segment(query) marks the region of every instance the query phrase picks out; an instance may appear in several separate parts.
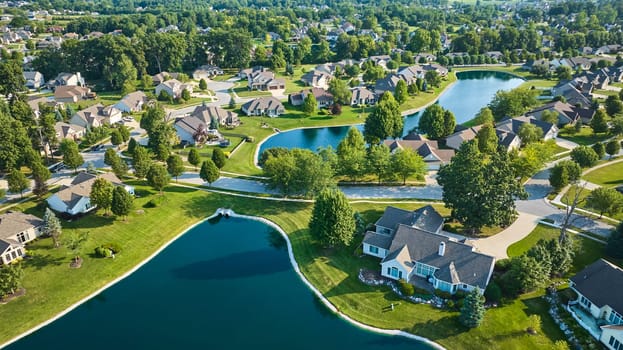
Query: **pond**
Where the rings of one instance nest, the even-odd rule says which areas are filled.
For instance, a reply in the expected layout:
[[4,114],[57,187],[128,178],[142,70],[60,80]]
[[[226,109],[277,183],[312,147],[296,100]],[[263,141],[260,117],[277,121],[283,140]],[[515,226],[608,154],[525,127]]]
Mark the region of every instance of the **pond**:
[[[498,90],[509,90],[522,84],[524,80],[513,75],[500,72],[484,71],[457,72],[457,81],[441,95],[437,103],[453,112],[459,124],[464,123],[474,118],[478,111],[490,102]],[[270,137],[260,146],[259,155],[266,149],[275,147],[298,148],[307,148],[315,151],[320,147],[331,146],[335,149],[339,143],[345,136],[350,126],[341,127],[325,127],[289,130]],[[407,134],[417,126],[421,112],[405,117],[403,135]],[[363,125],[356,126],[363,132]]]
[[365,331],[350,324],[330,312],[301,281],[290,264],[285,240],[274,229],[260,222],[236,218],[205,221],[190,230],[133,274],[51,324],[11,345],[7,349],[155,349],[343,349],[417,349],[432,349],[427,345],[403,337],[382,335]]

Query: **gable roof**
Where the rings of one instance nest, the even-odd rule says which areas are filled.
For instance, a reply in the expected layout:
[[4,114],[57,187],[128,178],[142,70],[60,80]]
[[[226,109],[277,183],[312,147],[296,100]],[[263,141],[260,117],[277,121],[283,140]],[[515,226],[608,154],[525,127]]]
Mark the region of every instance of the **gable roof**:
[[623,269],[603,259],[600,259],[585,268],[570,279],[574,283],[573,288],[600,308],[607,305],[620,314],[623,314],[623,297],[620,296],[623,289]]
[[276,98],[272,96],[266,97],[260,97],[252,100],[244,104],[242,108],[250,112],[260,109],[261,110],[283,110],[284,108],[283,104]]
[[395,229],[401,224],[406,225],[429,232],[436,232],[443,224],[444,219],[432,206],[428,205],[413,211],[411,211],[390,206],[387,206],[383,214],[375,224],[386,228]]
[[113,173],[104,173],[96,175],[83,172],[81,172],[73,179],[69,186],[65,186],[54,195],[66,204],[68,208],[73,208],[82,198],[90,196],[91,189],[93,184],[97,178],[104,178],[116,186],[123,186],[123,184],[119,178]]
[[[463,283],[485,289],[489,281],[490,274],[495,261],[494,257],[473,251],[473,247],[462,243],[453,241],[445,236],[427,232],[408,226],[400,224],[393,238],[390,248],[390,254],[382,261],[385,262],[396,258],[394,256],[404,255],[404,247],[408,248],[408,255],[411,261],[419,262],[437,268],[434,274],[436,278],[454,284]],[[443,255],[439,255],[439,247],[441,243],[445,243],[445,251]]]
[[199,129],[201,125],[207,129],[211,126],[212,118],[216,118],[219,124],[226,125],[238,124],[239,122],[238,114],[230,111],[228,111],[216,106],[207,106],[204,102],[204,104],[197,106],[193,112],[190,115],[177,119],[174,124],[193,135]]
[[142,91],[135,91],[124,96],[120,102],[124,103],[127,106],[131,108],[138,108],[141,103],[145,103],[147,101],[147,97],[145,93]]
[[79,96],[81,97],[86,94],[90,92],[89,88],[78,86],[72,86],[62,85],[64,86],[59,86],[55,88],[54,95],[55,98],[71,98],[75,96]]
[[39,218],[33,215],[27,214],[21,212],[7,211],[6,213],[0,214],[0,240],[8,238],[14,235],[33,227],[37,227],[42,226],[44,222]]
[[551,102],[527,112],[526,115],[540,114],[542,112],[546,110],[554,111],[556,112],[569,122],[572,123],[576,121],[579,115],[579,111],[582,108],[578,108],[568,103],[559,101],[554,101],[556,102]]
[[498,129],[516,134],[518,134],[520,129],[523,124],[529,123],[535,125],[543,131],[543,135],[545,135],[557,127],[550,123],[543,121],[537,119],[533,117],[523,116],[512,118],[508,118],[496,123],[495,127]]
[[425,158],[431,155],[439,161],[444,163],[448,163],[454,155],[455,151],[451,149],[439,149],[438,142],[433,140],[415,140],[383,140],[384,144],[390,148],[390,151],[393,151],[397,148],[404,149],[409,148],[417,152],[421,157]]

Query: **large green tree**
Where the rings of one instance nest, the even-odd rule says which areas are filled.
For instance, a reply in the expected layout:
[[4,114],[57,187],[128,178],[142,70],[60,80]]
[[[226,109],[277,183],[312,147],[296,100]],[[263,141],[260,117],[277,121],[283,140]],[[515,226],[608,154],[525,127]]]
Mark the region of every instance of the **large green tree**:
[[404,121],[399,109],[399,105],[391,93],[385,92],[381,97],[371,114],[366,118],[364,126],[364,137],[366,141],[371,144],[376,144],[389,137],[400,137],[402,134]]
[[63,163],[67,165],[68,167],[73,168],[75,172],[78,167],[84,163],[84,160],[82,156],[79,151],[78,146],[73,140],[69,139],[64,139],[60,145],[60,151],[63,156]]
[[152,164],[147,173],[147,178],[148,184],[158,191],[162,196],[163,190],[169,182],[170,178],[166,168],[159,164]]
[[579,164],[582,167],[591,167],[595,165],[599,159],[598,155],[591,147],[587,146],[579,146],[572,150],[570,155],[572,160]]
[[351,99],[352,94],[345,81],[336,78],[331,80],[329,84],[329,91],[333,96],[335,101],[343,105],[350,105]]
[[538,95],[538,90],[530,90],[522,88],[518,88],[508,91],[502,90],[498,91],[488,106],[491,109],[492,113],[496,120],[499,120],[508,116],[512,117],[521,115],[530,108],[538,104],[537,93]]
[[23,198],[23,192],[30,186],[30,182],[26,176],[21,171],[17,169],[12,169],[7,179],[9,191],[15,193],[19,193],[21,198]]
[[122,186],[116,186],[113,191],[111,203],[111,207],[112,211],[115,215],[120,216],[127,218],[127,216],[132,208],[134,199],[132,195],[127,192]]
[[147,149],[141,146],[137,146],[134,151],[133,155],[133,159],[134,175],[140,179],[145,178],[153,162],[150,157]]
[[302,109],[306,116],[312,116],[316,111],[318,107],[318,104],[316,99],[313,93],[309,92],[306,96],[303,103]]
[[518,133],[519,138],[520,137],[523,146],[533,143],[537,142],[543,138],[543,130],[534,124],[529,123],[525,123],[520,126]]
[[475,288],[464,299],[460,314],[460,323],[469,328],[475,328],[479,326],[482,322],[484,318],[485,312],[484,304],[485,300],[484,296],[481,293],[480,289]]
[[311,235],[315,238],[322,244],[326,246],[349,245],[352,240],[356,227],[353,210],[345,196],[342,192],[336,189],[326,189],[319,192],[314,205],[311,218],[309,225]]
[[103,178],[99,177],[95,181],[92,186],[91,191],[89,197],[92,203],[103,209],[105,214],[107,214],[111,207],[114,187],[110,182]]
[[594,115],[589,124],[594,133],[603,133],[607,132],[609,128],[606,114],[601,110],[597,110]]
[[178,155],[171,155],[167,160],[167,170],[172,177],[175,177],[177,183],[177,181],[178,177],[184,173],[185,167],[182,158]]
[[477,232],[484,226],[506,226],[511,224],[516,214],[515,209],[515,198],[526,198],[527,194],[518,180],[512,167],[508,153],[503,148],[499,148],[497,152],[488,156],[481,153],[473,140],[463,144],[452,160],[450,164],[441,167],[438,174],[438,182],[443,188],[443,199],[446,206],[452,210],[452,217],[459,221],[469,230]]
[[408,89],[406,82],[402,79],[397,82],[394,93],[394,96],[397,102],[401,105],[409,98]]
[[550,185],[558,191],[563,188],[569,184],[579,180],[581,173],[581,168],[577,162],[569,160],[564,160],[554,165],[550,171],[549,180]]
[[355,127],[351,127],[346,136],[339,144],[337,148],[338,164],[338,169],[340,174],[347,176],[355,180],[364,174],[366,169],[366,148],[363,136],[359,130]]
[[591,192],[587,198],[586,202],[587,206],[594,209],[599,212],[601,218],[604,213],[610,215],[608,216],[613,216],[618,213],[623,209],[623,195],[615,189],[611,188],[599,187]]
[[215,148],[212,153],[211,158],[214,163],[217,167],[218,169],[222,169],[226,163],[227,159],[227,158],[223,151],[219,148]]
[[393,172],[402,178],[404,184],[406,184],[406,179],[410,176],[415,176],[422,179],[426,173],[427,167],[422,157],[415,151],[409,148],[404,149],[400,149],[393,153],[391,157],[391,168]]
[[218,179],[220,175],[220,170],[211,159],[206,159],[202,164],[199,174],[201,179],[208,183],[209,186]]
[[268,184],[269,188],[277,189],[285,195],[293,194],[298,194],[308,196],[312,196],[323,189],[334,185],[333,177],[334,173],[330,163],[324,161],[322,157],[309,150],[303,149],[292,149],[284,152],[280,152],[274,155],[269,155],[264,162],[263,168],[265,174],[268,178]]
[[21,63],[16,60],[9,59],[0,61],[0,91],[5,97],[10,95],[14,95],[24,90],[26,81],[23,75],[22,67]]
[[376,175],[378,180],[379,184],[393,174],[391,164],[391,155],[389,147],[383,144],[377,145],[371,145],[368,152],[366,160],[367,168],[367,172]]
[[492,123],[487,123],[478,131],[477,136],[477,142],[480,152],[487,154],[491,154],[497,151],[499,140],[496,131]]
[[426,108],[419,121],[418,128],[421,132],[427,134],[432,139],[441,139],[453,133],[456,123],[454,115],[450,111],[444,110],[439,104],[434,104]]

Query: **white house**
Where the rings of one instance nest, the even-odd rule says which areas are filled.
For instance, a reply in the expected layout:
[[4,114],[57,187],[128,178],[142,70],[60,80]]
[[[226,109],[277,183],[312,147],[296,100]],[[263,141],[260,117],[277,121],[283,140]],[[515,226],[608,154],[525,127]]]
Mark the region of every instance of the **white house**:
[[84,127],[78,125],[65,123],[66,122],[58,122],[55,124],[55,128],[56,136],[57,140],[70,139],[74,141],[77,141],[85,136],[86,130]]
[[135,91],[124,96],[119,102],[114,105],[114,107],[123,112],[127,113],[140,112],[145,104],[146,104],[148,100],[146,94],[142,91]]
[[59,191],[48,198],[47,202],[50,208],[57,212],[64,213],[68,215],[73,216],[86,213],[96,208],[96,206],[91,204],[90,199],[90,194],[92,186],[96,179],[101,177],[107,180],[116,186],[122,186],[129,194],[134,194],[134,187],[124,184],[112,173],[106,173],[95,175],[84,172],[77,175],[73,180],[69,186],[63,186]]
[[182,94],[183,90],[187,90],[189,93],[193,93],[193,87],[189,84],[185,84],[176,79],[172,79],[165,81],[156,86],[155,91],[156,96],[159,96],[162,91],[163,91],[173,98],[179,98]]
[[44,221],[35,216],[18,212],[8,211],[0,216],[0,265],[4,264],[8,264],[21,257],[25,254],[24,244],[33,240],[41,235]]
[[623,293],[623,269],[601,258],[578,273],[570,279],[570,288],[578,294],[577,299],[568,303],[567,308],[579,324],[607,348],[613,350],[623,350]]
[[460,290],[467,292],[477,288],[483,293],[486,288],[492,275],[495,262],[495,258],[474,251],[472,247],[463,243],[458,242],[440,233],[444,221],[431,205],[412,212],[396,208],[389,207],[376,225],[376,231],[370,231],[365,234],[363,252],[365,254],[381,258],[381,275],[396,280],[404,280],[410,283],[429,283],[431,287],[453,294]]
[[268,97],[260,97],[250,101],[242,105],[241,110],[248,116],[261,116],[265,115],[271,117],[277,117],[280,115],[285,113],[285,108],[281,102],[274,97],[270,96]]
[[57,75],[53,82],[53,86],[85,86],[85,82],[80,72],[72,73],[62,72]]
[[43,75],[40,72],[36,71],[24,71],[23,74],[24,78],[26,81],[26,87],[30,89],[38,89],[45,84],[45,80]]
[[419,154],[424,160],[427,165],[428,170],[438,170],[441,165],[448,164],[456,152],[452,149],[440,149],[437,141],[422,139],[417,140],[384,140],[384,144],[389,147],[390,150],[393,154],[399,150],[408,148],[413,150]]
[[198,80],[202,79],[206,80],[211,78],[217,75],[223,75],[223,70],[217,66],[211,65],[202,65],[193,71],[192,75],[194,80]]
[[174,127],[181,142],[182,140],[194,145],[196,141],[196,136],[198,132],[204,131],[208,132],[208,130],[215,132],[217,130],[210,130],[211,124],[216,123],[223,126],[234,127],[239,125],[241,123],[236,112],[228,111],[216,106],[207,106],[205,103],[196,107],[191,114],[178,119],[174,122]]
[[120,122],[122,118],[122,114],[121,111],[113,106],[104,106],[100,103],[89,107],[77,112],[70,118],[70,123],[76,125],[86,128],[97,127],[104,125],[111,125]]

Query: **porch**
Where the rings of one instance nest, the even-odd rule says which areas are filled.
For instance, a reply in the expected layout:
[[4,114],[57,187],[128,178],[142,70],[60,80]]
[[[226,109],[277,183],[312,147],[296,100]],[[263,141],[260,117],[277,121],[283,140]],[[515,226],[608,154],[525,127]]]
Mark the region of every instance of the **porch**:
[[596,340],[600,340],[601,335],[602,331],[600,327],[603,323],[593,317],[588,311],[581,307],[579,303],[575,302],[571,302],[567,305],[567,309],[578,323],[581,326],[589,332]]
[[420,277],[414,274],[412,274],[408,281],[411,284],[418,288],[426,290],[432,294],[434,294],[435,289],[433,285],[432,284],[428,282],[426,278]]

